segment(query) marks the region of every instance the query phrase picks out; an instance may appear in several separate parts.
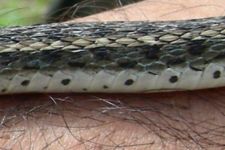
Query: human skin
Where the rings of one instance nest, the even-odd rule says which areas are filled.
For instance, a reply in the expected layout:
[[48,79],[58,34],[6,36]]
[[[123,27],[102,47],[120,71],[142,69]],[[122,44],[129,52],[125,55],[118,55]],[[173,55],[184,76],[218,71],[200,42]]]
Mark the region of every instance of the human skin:
[[[225,88],[203,90],[165,93],[135,94],[34,94],[14,95],[0,96],[0,107],[1,124],[0,136],[0,148],[5,149],[98,149],[169,149],[223,149],[225,144],[225,96],[224,92]],[[115,20],[171,20],[197,18],[225,15],[225,0],[173,0],[173,3],[169,0],[146,0],[146,1],[131,5],[123,8],[73,21],[102,21],[114,19]]]

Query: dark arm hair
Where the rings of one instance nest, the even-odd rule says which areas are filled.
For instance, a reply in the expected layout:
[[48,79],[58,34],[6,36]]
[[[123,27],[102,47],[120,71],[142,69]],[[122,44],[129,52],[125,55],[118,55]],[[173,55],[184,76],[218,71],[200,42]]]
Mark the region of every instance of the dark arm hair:
[[78,17],[82,17],[90,15],[101,12],[107,10],[122,6],[136,2],[140,1],[142,0],[109,0],[111,1],[105,0],[52,0],[52,1],[48,9],[46,16],[46,22],[50,23],[51,22],[57,22],[64,21]]

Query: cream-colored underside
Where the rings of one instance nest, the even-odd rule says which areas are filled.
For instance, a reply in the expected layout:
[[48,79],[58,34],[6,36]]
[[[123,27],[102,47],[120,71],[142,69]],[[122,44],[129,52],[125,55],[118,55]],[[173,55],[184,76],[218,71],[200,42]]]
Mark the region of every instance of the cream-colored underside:
[[[0,91],[5,91],[1,94],[13,93],[36,92],[101,92],[105,93],[116,92],[122,93],[127,92],[131,93],[134,92],[153,92],[181,90],[190,90],[208,88],[216,87],[220,87],[225,85],[225,71],[223,66],[219,64],[215,64],[211,63],[204,71],[194,71],[188,68],[173,69],[169,68],[165,70],[159,75],[154,75],[147,72],[139,72],[135,70],[112,71],[106,70],[102,70],[97,72],[85,70],[80,69],[75,71],[68,70],[64,70],[53,72],[28,72],[28,71],[15,74],[7,75],[0,75]],[[221,77],[217,79],[213,79],[213,74],[216,70],[221,72]],[[169,80],[173,76],[178,76],[178,81],[172,84]],[[70,79],[70,83],[64,86],[61,82],[65,79]],[[130,85],[125,85],[126,80],[131,80],[134,82]],[[21,82],[28,80],[30,84],[23,86]]]

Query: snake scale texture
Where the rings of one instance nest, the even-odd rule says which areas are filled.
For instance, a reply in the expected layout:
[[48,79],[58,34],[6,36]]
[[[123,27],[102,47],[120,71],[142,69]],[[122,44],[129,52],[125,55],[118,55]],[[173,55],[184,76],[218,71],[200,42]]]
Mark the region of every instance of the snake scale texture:
[[0,28],[0,94],[36,92],[102,92],[106,93],[121,92],[155,92],[166,91],[189,90],[218,87],[225,86],[225,17],[217,17],[202,19],[181,21],[159,22],[119,22],[91,23],[80,23],[70,24],[66,23],[54,24],[45,24],[29,26]]

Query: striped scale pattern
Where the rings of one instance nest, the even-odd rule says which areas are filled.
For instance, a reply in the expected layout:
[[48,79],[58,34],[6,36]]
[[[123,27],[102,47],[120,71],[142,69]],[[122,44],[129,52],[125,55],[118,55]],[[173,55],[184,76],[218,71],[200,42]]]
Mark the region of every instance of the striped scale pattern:
[[212,18],[183,21],[157,22],[108,22],[104,23],[50,24],[16,27],[0,28],[0,94],[32,92],[152,92],[182,90],[190,90],[223,86],[225,85],[225,17]]

